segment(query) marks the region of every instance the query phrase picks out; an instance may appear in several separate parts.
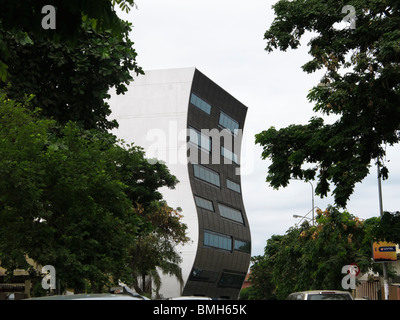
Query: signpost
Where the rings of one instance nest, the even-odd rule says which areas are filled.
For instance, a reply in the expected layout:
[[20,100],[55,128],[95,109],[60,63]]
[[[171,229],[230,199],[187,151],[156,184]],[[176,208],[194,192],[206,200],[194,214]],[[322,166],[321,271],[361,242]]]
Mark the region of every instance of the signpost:
[[375,263],[384,262],[392,262],[397,261],[396,246],[396,244],[387,242],[373,242],[373,259]]

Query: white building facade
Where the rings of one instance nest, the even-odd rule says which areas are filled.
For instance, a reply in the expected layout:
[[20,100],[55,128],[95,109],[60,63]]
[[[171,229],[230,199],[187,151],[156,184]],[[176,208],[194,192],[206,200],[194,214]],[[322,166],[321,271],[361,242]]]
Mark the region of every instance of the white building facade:
[[195,68],[175,69],[146,71],[144,75],[140,75],[131,82],[125,95],[112,95],[110,103],[112,110],[111,118],[118,120],[119,128],[113,132],[127,143],[133,143],[144,148],[148,159],[155,158],[165,162],[171,172],[179,181],[175,189],[164,188],[160,190],[169,206],[182,208],[183,221],[186,225],[190,243],[176,248],[182,258],[181,268],[184,282],[182,287],[174,277],[162,276],[162,284],[160,292],[165,298],[186,295],[194,295],[218,298],[236,299],[249,267],[251,250],[250,230],[242,198],[240,178],[240,148],[247,108],[228,93]]

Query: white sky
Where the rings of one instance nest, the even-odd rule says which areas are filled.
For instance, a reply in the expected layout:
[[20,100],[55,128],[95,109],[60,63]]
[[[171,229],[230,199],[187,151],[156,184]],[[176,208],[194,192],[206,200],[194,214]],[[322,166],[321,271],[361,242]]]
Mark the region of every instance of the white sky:
[[[133,23],[132,39],[138,55],[138,64],[145,70],[190,67],[195,67],[247,106],[248,110],[245,126],[246,142],[250,151],[246,155],[252,162],[247,174],[242,176],[243,199],[252,235],[252,255],[262,255],[267,240],[274,234],[283,234],[300,220],[293,218],[293,214],[304,215],[312,209],[311,185],[303,181],[292,181],[288,187],[274,191],[265,181],[270,160],[261,160],[261,147],[254,145],[254,134],[273,126],[277,128],[285,127],[290,124],[306,124],[311,117],[316,115],[306,97],[309,90],[320,81],[322,73],[308,75],[301,70],[301,66],[310,59],[306,45],[294,51],[268,53],[264,50],[266,43],[263,39],[264,34],[273,20],[274,14],[271,6],[276,0],[253,0],[249,1],[229,0],[136,0],[138,9],[132,9],[129,14],[119,13],[120,17]],[[361,218],[368,218],[379,215],[378,192],[376,168],[372,167],[370,175],[357,187],[347,206],[349,212]],[[400,184],[399,162],[400,158],[399,147],[388,148],[387,162],[390,173],[389,180],[383,182],[383,198],[384,210],[395,211],[400,209],[397,198]],[[332,198],[320,198],[315,195],[315,206],[325,209],[328,204],[333,204]]]

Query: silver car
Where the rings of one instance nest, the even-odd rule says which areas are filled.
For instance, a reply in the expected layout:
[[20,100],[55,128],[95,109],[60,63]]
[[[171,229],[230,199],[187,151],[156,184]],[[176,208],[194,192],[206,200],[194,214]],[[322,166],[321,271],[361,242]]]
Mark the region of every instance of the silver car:
[[169,298],[166,300],[213,300],[209,297],[201,296],[180,296],[176,297]]
[[285,299],[288,300],[353,300],[352,296],[349,292],[345,291],[329,290],[312,290],[314,291],[310,291],[296,292],[291,294]]
[[73,295],[61,295],[47,296],[28,299],[31,300],[148,300],[147,298],[130,296],[131,295],[117,294],[77,294]]
[[144,296],[143,296],[124,286],[125,287],[120,287],[112,288],[111,293],[90,294],[84,293],[80,294],[66,295],[57,295],[32,298],[28,300],[151,300]]

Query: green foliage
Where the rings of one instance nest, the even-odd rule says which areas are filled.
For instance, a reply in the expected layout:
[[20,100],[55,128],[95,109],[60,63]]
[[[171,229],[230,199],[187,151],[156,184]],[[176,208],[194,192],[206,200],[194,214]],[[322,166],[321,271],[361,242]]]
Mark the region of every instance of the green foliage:
[[331,206],[323,212],[317,211],[316,226],[311,226],[306,222],[299,227],[291,228],[283,236],[275,235],[268,239],[264,255],[260,257],[253,258],[253,265],[251,269],[251,279],[254,289],[252,297],[256,299],[269,299],[275,295],[279,299],[284,299],[292,292],[317,289],[342,290],[341,282],[344,275],[341,271],[343,266],[356,263],[364,273],[372,267],[371,250],[372,236],[370,232],[375,224],[375,219],[363,221],[346,212],[341,212]]
[[[116,2],[122,10],[129,11],[130,7],[135,5],[133,0],[71,0],[67,1],[59,0],[53,0],[49,1],[41,0],[24,0],[23,5],[17,5],[13,2],[2,0],[1,5],[0,19],[7,30],[21,30],[34,33],[39,38],[51,38],[58,41],[65,42],[73,42],[79,38],[78,32],[83,16],[96,22],[97,31],[111,30],[114,36],[118,36],[124,28],[114,9]],[[43,30],[41,22],[45,15],[41,9],[46,5],[51,5],[55,8],[56,14],[56,30]]]
[[[263,146],[262,157],[274,159],[268,170],[267,180],[273,188],[277,188],[288,185],[290,178],[297,178],[307,180],[319,179],[316,189],[316,194],[326,196],[330,188],[329,181],[333,182],[336,187],[333,192],[337,205],[345,205],[354,188],[355,183],[362,181],[368,173],[370,159],[366,153],[366,148],[361,147],[359,143],[346,137],[350,133],[341,129],[339,125],[324,125],[322,118],[312,118],[308,125],[291,125],[278,131],[274,127],[257,135],[255,141]],[[304,161],[314,165],[310,167],[303,167]],[[343,143],[347,144],[343,150]]]
[[155,293],[157,298],[160,298],[159,291],[161,284],[161,279],[157,269],[161,270],[162,274],[166,274],[176,277],[179,282],[183,285],[181,269],[179,265],[182,260],[179,254],[176,250],[176,246],[186,244],[189,240],[186,234],[187,226],[181,222],[182,216],[179,212],[180,210],[169,207],[165,201],[158,202],[154,202],[145,210],[139,205],[136,209],[137,213],[151,226],[148,232],[139,235],[132,250],[132,259],[130,264],[132,272],[133,284],[137,292],[141,292],[145,290],[145,286],[140,284],[140,280],[144,280],[146,276],[151,276],[155,286]]
[[[77,32],[78,39],[73,45],[67,42],[57,42],[52,39],[36,38],[33,33],[24,34],[7,31],[3,32],[3,42],[9,52],[3,60],[8,67],[8,76],[7,81],[13,85],[7,88],[7,93],[10,98],[22,102],[25,94],[35,94],[34,103],[42,108],[44,116],[53,118],[63,125],[70,121],[77,122],[86,129],[98,128],[104,130],[117,127],[117,122],[106,119],[112,111],[106,100],[110,97],[109,90],[114,86],[118,95],[127,91],[126,85],[132,80],[131,72],[142,73],[143,71],[136,64],[135,60],[137,55],[133,47],[133,43],[128,36],[131,26],[127,23],[123,23],[124,28],[121,37],[114,36],[110,30],[99,32],[95,30],[89,20],[85,20]],[[26,39],[33,39],[29,43]]]
[[[368,173],[372,159],[380,160],[385,154],[385,145],[392,145],[399,142],[400,114],[400,72],[398,54],[400,50],[400,33],[398,29],[400,22],[400,7],[398,1],[393,0],[383,1],[361,0],[351,2],[356,11],[356,28],[335,29],[334,24],[341,21],[345,15],[341,13],[342,6],[349,4],[333,0],[287,1],[281,0],[273,6],[276,16],[265,36],[267,43],[266,51],[294,49],[298,48],[302,36],[307,32],[312,32],[313,37],[308,44],[312,60],[303,65],[303,71],[310,73],[324,68],[325,74],[320,84],[312,88],[308,95],[309,101],[315,103],[314,111],[339,116],[338,120],[331,125],[325,125],[321,118],[312,118],[308,125],[294,125],[278,130],[272,128],[256,135],[256,142],[264,147],[263,158],[271,158],[267,180],[275,188],[287,185],[291,176],[318,179],[316,193],[325,197],[329,191],[329,182],[333,183],[335,187],[333,194],[337,205],[344,207],[353,191],[356,183],[362,181]],[[388,169],[382,165],[381,174],[388,179]],[[307,162],[311,166],[304,166]]]
[[251,258],[251,264],[252,262],[250,278],[249,279],[252,285],[247,291],[248,296],[247,299],[252,300],[268,300],[276,298],[275,289],[275,282],[273,279],[273,263],[276,251],[275,244],[279,245],[281,240],[282,236],[273,235],[267,242],[267,246],[265,248],[265,252],[264,256],[256,256]]
[[134,0],[112,0],[112,3],[115,8],[115,4],[118,4],[121,10],[126,11],[124,12],[129,13],[130,9],[130,7],[136,6]]
[[[125,144],[107,131],[119,125],[107,117],[112,113],[107,102],[110,89],[115,88],[117,94],[125,93],[134,73],[144,73],[136,63],[136,54],[129,36],[131,25],[119,19],[114,10],[116,5],[126,12],[135,5],[134,0],[56,1],[27,0],[22,7],[12,2],[1,2],[0,22],[0,258],[2,266],[10,273],[16,268],[31,269],[25,258],[31,258],[40,265],[53,264],[62,288],[71,287],[77,292],[84,290],[101,291],[102,287],[120,279],[130,283],[135,282],[138,275],[151,274],[159,281],[156,267],[181,279],[180,259],[173,246],[187,242],[186,228],[176,211],[168,207],[158,189],[162,187],[174,188],[178,182],[163,163],[149,164],[141,147]],[[41,27],[42,7],[49,4],[56,8],[56,29],[45,30]]]
[[[57,269],[57,279],[77,291],[82,290],[89,284],[96,291],[118,279],[132,277],[132,271],[129,266],[133,256],[133,249],[140,234],[147,234],[159,225],[138,214],[134,209],[138,200],[143,202],[145,208],[151,208],[162,196],[156,191],[161,186],[174,187],[176,181],[165,166],[155,167],[144,158],[144,152],[138,147],[123,148],[113,135],[93,130],[84,130],[71,121],[61,128],[55,120],[41,119],[39,111],[31,112],[25,106],[1,95],[0,100],[0,249],[2,266],[10,272],[16,268],[29,268],[26,261],[27,255],[41,265],[51,264]],[[181,226],[175,222],[168,225],[173,229]],[[32,96],[25,103],[31,103]],[[185,230],[178,229],[179,234]]]
[[[62,45],[67,47],[73,49],[81,39],[82,35],[82,22],[90,24],[93,29],[98,33],[102,33],[106,31],[114,38],[122,42],[126,35],[126,25],[117,15],[114,9],[116,2],[122,10],[129,11],[130,7],[135,5],[134,0],[87,0],[83,1],[77,0],[66,1],[58,0],[47,1],[41,0],[25,0],[22,6],[13,2],[2,0],[0,6],[2,9],[0,12],[0,80],[5,82],[8,76],[6,59],[12,54],[7,46],[5,46],[3,42],[7,32],[21,39],[20,45],[34,44],[33,39],[37,42],[53,43],[51,45]],[[52,5],[55,9],[56,29],[46,30],[42,28],[42,19],[46,16],[41,12],[44,5]]]
[[380,241],[386,241],[395,243],[400,245],[400,212],[394,212],[396,213],[384,212],[384,213],[381,219],[378,219],[372,229],[372,234],[375,240]]

